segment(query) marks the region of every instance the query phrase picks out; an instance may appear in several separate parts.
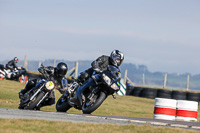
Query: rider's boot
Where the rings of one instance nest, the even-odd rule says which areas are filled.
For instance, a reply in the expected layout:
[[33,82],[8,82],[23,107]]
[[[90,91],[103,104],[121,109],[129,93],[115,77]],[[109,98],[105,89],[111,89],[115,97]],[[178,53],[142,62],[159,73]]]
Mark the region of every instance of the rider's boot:
[[11,79],[13,79],[18,76],[14,73],[11,74]]
[[70,98],[70,101],[77,105],[79,105],[80,104],[78,98],[77,94],[76,92],[74,96]]
[[25,87],[25,88],[20,91],[19,93],[19,97],[20,99],[24,97],[22,96],[27,92],[33,87],[34,87],[36,83],[35,82],[34,80],[32,80],[28,81],[28,82]]
[[22,93],[22,89],[18,94],[19,94],[19,98],[22,99],[24,94]]
[[[78,97],[77,97],[77,93],[75,93],[79,85],[77,82],[75,82],[70,86],[70,89],[68,90],[69,94],[74,95],[73,97],[70,98],[70,100],[71,102],[75,103],[75,104],[78,103]],[[74,93],[75,93],[75,94]]]

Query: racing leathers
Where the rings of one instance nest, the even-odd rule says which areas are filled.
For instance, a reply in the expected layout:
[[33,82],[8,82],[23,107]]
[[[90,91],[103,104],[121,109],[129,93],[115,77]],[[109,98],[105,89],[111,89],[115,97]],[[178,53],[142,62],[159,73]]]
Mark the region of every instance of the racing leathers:
[[91,77],[94,71],[99,72],[101,72],[107,69],[108,65],[113,65],[110,60],[110,57],[105,55],[101,55],[103,56],[98,57],[96,60],[91,63],[91,65],[92,67],[88,69],[81,73],[80,74],[77,80],[79,82],[83,82],[89,78],[90,77]]
[[12,71],[16,68],[17,70],[18,66],[16,65],[16,61],[14,60],[9,61],[6,65],[6,68],[11,70]]

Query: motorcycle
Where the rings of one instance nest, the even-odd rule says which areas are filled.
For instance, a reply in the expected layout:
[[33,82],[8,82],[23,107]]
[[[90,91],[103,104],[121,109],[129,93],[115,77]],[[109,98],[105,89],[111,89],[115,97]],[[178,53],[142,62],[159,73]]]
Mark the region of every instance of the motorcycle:
[[[109,64],[108,69],[100,73],[95,71],[89,79],[82,83],[79,83],[75,80],[72,84],[59,99],[56,104],[56,110],[59,112],[64,112],[68,111],[72,106],[76,109],[81,110],[85,114],[90,114],[96,110],[104,101],[109,95],[112,95],[115,100],[116,96],[113,94],[116,92],[120,90],[120,84],[121,74],[120,69],[110,65]],[[74,102],[74,97],[76,97],[76,99]]]
[[19,81],[21,83],[26,83],[28,80],[28,76],[26,75],[26,71],[27,72],[25,68],[21,67],[19,67],[16,69],[13,70],[15,71],[11,71],[11,70],[4,67],[4,65],[0,64],[0,80],[2,80],[6,78],[6,79]]
[[[19,109],[38,110],[40,109],[42,103],[48,98],[52,91],[54,91],[55,87],[55,84],[53,80],[51,80],[51,76],[48,73],[46,69],[42,63],[42,67],[41,67],[37,70],[42,74],[44,78],[40,79],[40,80],[34,87],[24,94],[22,98],[20,100]],[[63,87],[67,87],[67,82],[66,80],[62,80],[62,85]]]

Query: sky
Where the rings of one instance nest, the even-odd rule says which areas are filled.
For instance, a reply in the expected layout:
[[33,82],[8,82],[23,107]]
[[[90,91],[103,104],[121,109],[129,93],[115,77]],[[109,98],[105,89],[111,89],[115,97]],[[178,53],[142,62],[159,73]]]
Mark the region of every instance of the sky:
[[200,0],[0,0],[0,50],[1,54],[0,61],[9,60],[16,56],[23,61],[26,54],[28,60],[62,59],[71,61],[86,60],[94,60],[102,55],[110,55],[111,51],[117,49],[123,52],[125,57],[124,63],[132,63],[138,65],[146,65],[151,72],[185,73],[200,74],[200,13]]

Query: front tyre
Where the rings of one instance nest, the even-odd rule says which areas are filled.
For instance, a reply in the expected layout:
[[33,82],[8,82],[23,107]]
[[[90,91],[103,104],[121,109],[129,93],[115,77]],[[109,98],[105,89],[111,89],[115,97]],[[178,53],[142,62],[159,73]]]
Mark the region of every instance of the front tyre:
[[28,76],[26,75],[21,75],[19,78],[19,82],[22,83],[26,83],[28,80]]
[[45,95],[42,91],[40,94],[39,92],[39,95],[32,100],[24,109],[33,110],[35,107],[36,109],[36,106],[38,103]]
[[0,72],[0,80],[2,80],[6,77],[5,76],[4,74]]
[[70,104],[69,106],[68,99],[66,96],[62,95],[59,99],[56,104],[56,108],[57,112],[65,112],[69,110],[72,106]]
[[108,96],[103,92],[98,92],[100,93],[96,94],[96,98],[91,101],[90,99],[86,98],[86,101],[84,103],[82,107],[82,112],[85,114],[90,114],[98,108],[103,102],[106,98]]

